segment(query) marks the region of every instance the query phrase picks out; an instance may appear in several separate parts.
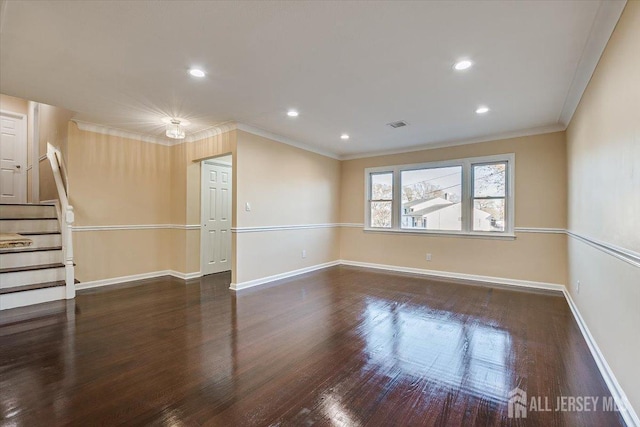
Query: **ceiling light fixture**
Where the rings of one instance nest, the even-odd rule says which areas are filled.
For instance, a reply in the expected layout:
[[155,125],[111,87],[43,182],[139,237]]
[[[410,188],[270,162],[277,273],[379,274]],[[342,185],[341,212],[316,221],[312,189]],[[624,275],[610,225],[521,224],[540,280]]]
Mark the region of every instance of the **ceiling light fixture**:
[[177,119],[173,119],[166,125],[166,136],[173,139],[184,139],[186,135],[184,129],[181,125],[181,121]]
[[462,60],[460,61],[455,63],[454,65],[454,69],[460,71],[468,69],[473,65],[473,62],[469,60]]
[[205,76],[206,74],[203,70],[196,68],[191,68],[189,71],[189,72],[191,76],[201,78]]
[[291,117],[298,117],[299,114],[298,111],[294,110],[289,110],[287,113],[288,116]]
[[347,140],[349,139],[349,135],[345,133],[344,133],[339,137],[343,140]]
[[491,110],[487,107],[485,106],[481,106],[477,108],[475,112],[478,114],[484,114],[490,111]]

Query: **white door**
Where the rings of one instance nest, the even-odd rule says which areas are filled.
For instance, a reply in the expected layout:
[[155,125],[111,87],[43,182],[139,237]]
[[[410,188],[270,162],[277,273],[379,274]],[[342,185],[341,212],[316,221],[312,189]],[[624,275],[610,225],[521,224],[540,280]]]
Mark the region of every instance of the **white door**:
[[202,196],[201,200],[202,208],[201,217],[202,221],[201,238],[202,274],[204,275],[231,270],[231,221],[232,211],[231,166],[204,160],[202,164]]
[[0,203],[26,203],[27,170],[26,172],[27,154],[26,127],[26,116],[9,112],[0,112]]

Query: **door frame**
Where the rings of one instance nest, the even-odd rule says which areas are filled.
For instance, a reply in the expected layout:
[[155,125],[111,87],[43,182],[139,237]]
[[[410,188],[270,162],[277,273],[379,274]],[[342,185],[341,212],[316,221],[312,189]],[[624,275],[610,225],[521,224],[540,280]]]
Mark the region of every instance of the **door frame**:
[[24,165],[21,166],[22,173],[24,173],[24,179],[22,179],[22,187],[21,192],[24,196],[22,201],[17,203],[28,203],[28,183],[27,185],[28,177],[28,136],[27,132],[28,126],[27,127],[28,115],[8,110],[0,110],[0,116],[9,116],[20,120],[21,124],[20,125],[22,133],[24,140]]
[[[204,206],[204,188],[203,183],[205,170],[202,164],[207,163],[212,165],[228,167],[233,177],[233,153],[227,153],[217,156],[200,160],[199,165],[200,163],[200,273],[203,277],[205,274],[206,256],[206,247],[204,239],[202,238],[203,232],[203,218],[205,217]],[[233,268],[235,256],[233,249],[233,233],[231,233],[231,243],[229,247],[229,252],[230,270],[233,271]],[[231,179],[231,214],[230,218],[233,225],[233,215],[235,207],[234,192],[233,190],[235,183],[233,179]],[[231,164],[218,160],[222,157],[227,157],[227,156],[231,157]]]

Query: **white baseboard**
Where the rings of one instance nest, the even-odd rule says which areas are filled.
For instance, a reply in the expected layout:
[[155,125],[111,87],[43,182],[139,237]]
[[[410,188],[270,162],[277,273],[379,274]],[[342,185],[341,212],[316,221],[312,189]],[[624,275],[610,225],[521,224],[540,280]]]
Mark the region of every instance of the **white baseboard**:
[[106,286],[153,278],[164,276],[172,276],[180,279],[187,280],[199,277],[201,277],[201,272],[183,273],[172,270],[160,270],[162,271],[157,271],[139,274],[92,281],[86,282],[82,282],[76,285],[76,290],[80,290]]
[[577,323],[605,382],[616,403],[617,407],[620,408],[620,413],[628,427],[640,427],[640,420],[634,410],[601,351],[580,313],[578,308],[567,289],[565,288],[563,292],[568,304]]
[[463,280],[520,287],[538,289],[551,290],[561,292],[565,289],[564,285],[560,284],[504,278],[500,277],[484,276],[471,274],[442,271],[390,265],[363,262],[346,260],[341,260],[339,264],[344,265],[361,267],[399,272],[416,274],[433,277]]
[[309,272],[334,266],[339,265],[341,261],[337,260],[299,269],[261,278],[239,283],[231,283],[229,289],[237,291],[265,284],[271,282],[295,276]]
[[198,272],[184,273],[173,270],[169,270],[169,275],[178,278],[185,280],[188,280],[197,278],[202,277],[202,274],[199,270]]

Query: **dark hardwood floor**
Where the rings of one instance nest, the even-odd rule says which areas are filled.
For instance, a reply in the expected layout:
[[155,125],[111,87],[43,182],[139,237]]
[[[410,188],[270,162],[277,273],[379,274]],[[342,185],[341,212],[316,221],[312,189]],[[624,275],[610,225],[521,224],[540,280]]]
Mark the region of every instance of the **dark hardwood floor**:
[[[169,277],[79,292],[77,299],[0,312],[0,424],[13,426],[94,425],[148,425],[293,426],[316,425],[356,426],[363,425],[451,425],[612,426],[624,424],[618,413],[601,411],[601,402],[595,412],[555,412],[557,396],[592,396],[602,398],[611,397],[562,295],[433,281],[425,278],[349,267],[335,267],[279,282],[278,286],[264,287],[235,294],[228,290],[229,274],[215,275],[187,283]],[[516,387],[548,401],[550,412],[528,412],[526,420],[508,418],[508,392]]]

